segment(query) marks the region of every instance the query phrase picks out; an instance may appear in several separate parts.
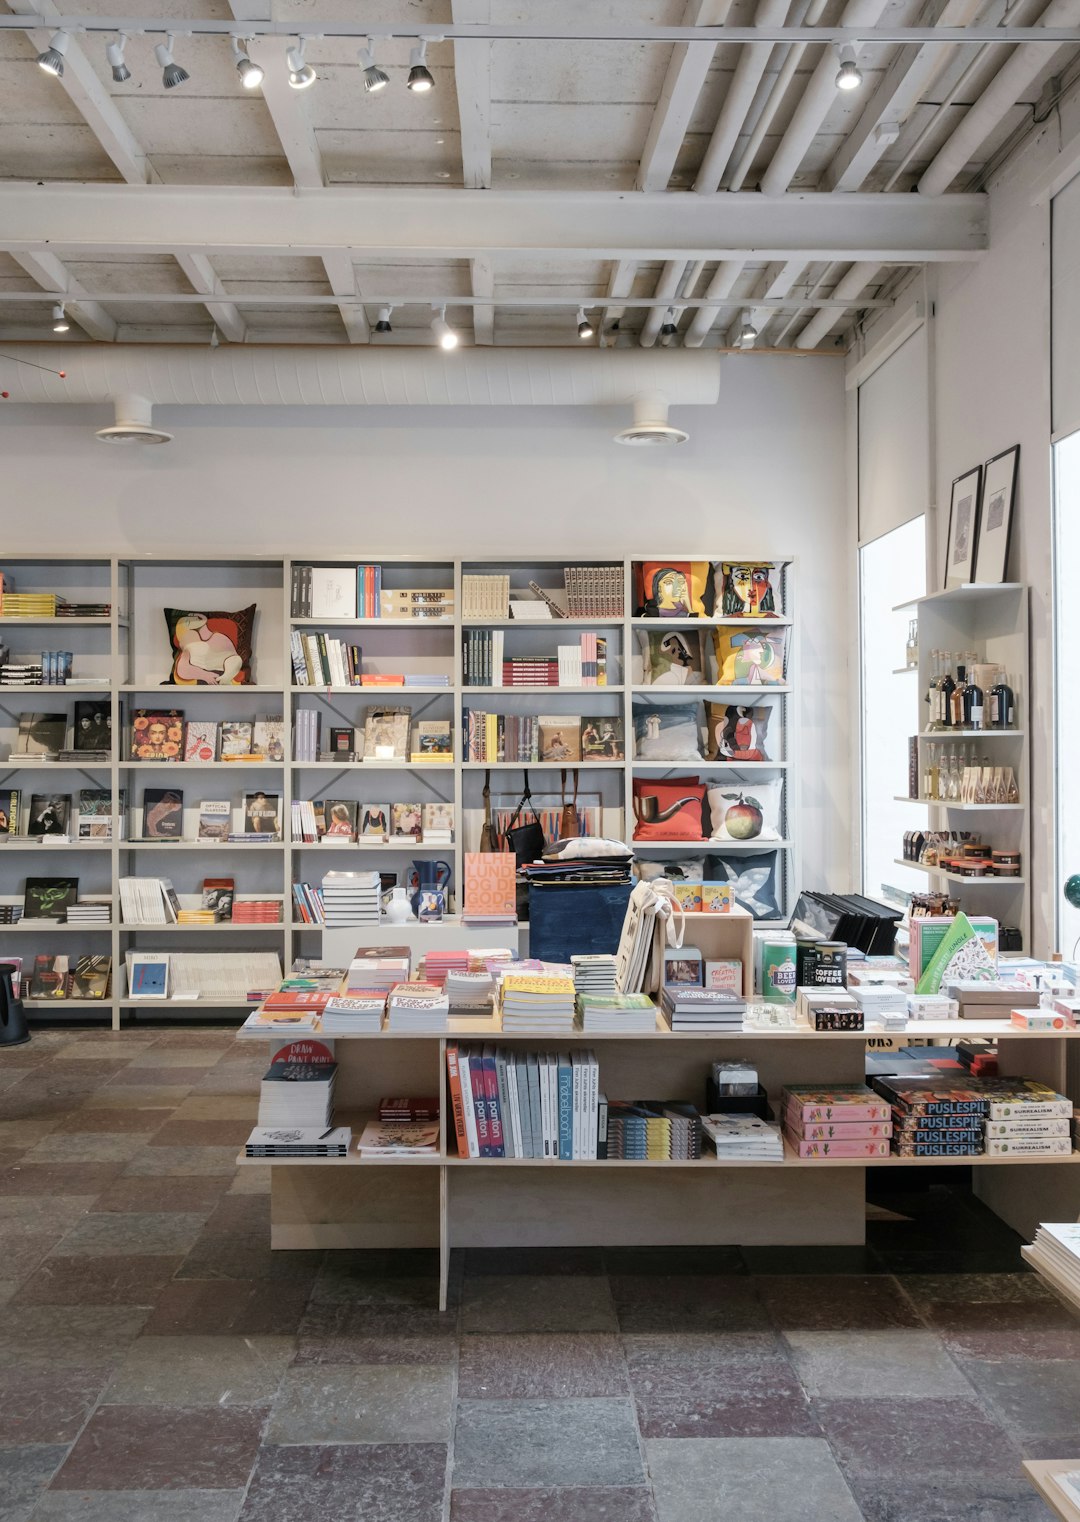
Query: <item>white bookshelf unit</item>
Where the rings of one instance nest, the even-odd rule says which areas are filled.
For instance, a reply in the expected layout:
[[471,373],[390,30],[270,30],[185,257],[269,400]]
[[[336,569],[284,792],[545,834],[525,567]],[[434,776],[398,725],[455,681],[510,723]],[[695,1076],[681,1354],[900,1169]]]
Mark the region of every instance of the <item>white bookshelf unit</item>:
[[[72,795],[73,830],[80,787],[109,788],[114,801],[113,838],[42,845],[21,835],[0,841],[0,902],[18,903],[28,875],[78,875],[80,896],[109,896],[114,909],[107,925],[0,925],[0,950],[30,966],[35,953],[112,956],[112,993],[105,1001],[27,1001],[32,1016],[108,1020],[117,1028],[126,1015],[232,1018],[245,1004],[184,1000],[133,1000],[127,996],[125,957],[129,950],[223,951],[223,928],[230,950],[277,951],[285,968],[295,955],[321,956],[323,927],[299,922],[292,901],[293,881],[319,884],[326,870],[382,870],[403,876],[414,859],[444,859],[452,869],[452,909],[458,908],[464,853],[479,844],[484,774],[490,770],[494,806],[514,807],[527,769],[538,804],[559,805],[561,762],[473,762],[463,757],[462,714],[467,706],[505,714],[561,714],[619,718],[623,727],[624,758],[577,763],[580,802],[599,804],[602,833],[628,841],[639,857],[663,864],[677,857],[775,855],[778,921],[787,921],[798,882],[798,816],[788,799],[798,775],[792,707],[798,681],[794,570],[790,557],[762,556],[772,567],[782,613],[770,618],[635,618],[634,565],[656,556],[604,557],[622,570],[622,617],[469,620],[462,615],[462,574],[507,575],[513,597],[531,598],[530,580],[561,599],[566,558],[468,557],[431,562],[361,551],[349,557],[122,557],[8,556],[0,564],[15,576],[17,590],[54,590],[72,601],[108,602],[109,618],[0,619],[0,636],[15,656],[61,645],[73,651],[72,680],[63,686],[0,687],[0,788],[22,790],[22,830],[31,793],[49,790]],[[634,841],[633,780],[689,775],[708,782],[786,778],[779,841]],[[450,720],[454,763],[293,760],[293,733],[299,711],[317,707],[325,725],[357,726],[365,708],[380,704],[410,707],[413,720]],[[178,708],[186,719],[285,717],[287,756],[274,762],[142,762],[130,758],[130,725],[134,708]],[[293,798],[393,802],[443,801],[455,805],[455,841],[440,845],[393,840],[329,847],[290,839]],[[299,617],[293,611],[294,571],[301,566],[380,564],[383,588],[432,587],[454,592],[454,616],[428,619]],[[465,686],[462,638],[473,628],[503,629],[506,656],[554,655],[560,639],[593,630],[608,641],[608,685],[563,687]],[[164,608],[229,611],[256,604],[251,683],[238,686],[164,686],[172,662]],[[195,902],[204,876],[233,875],[238,897],[281,898],[281,924],[140,926],[121,922],[118,883],[121,876],[170,877],[182,901]],[[74,699],[97,694],[110,701],[114,750],[107,764],[10,759],[20,712],[74,712]],[[365,673],[430,673],[448,677],[448,686],[302,686],[293,678],[292,632],[357,635]],[[709,632],[726,627],[784,628],[787,640],[785,682],[776,685],[718,686]],[[634,698],[663,706],[693,703],[699,708],[702,760],[668,761],[634,759]],[[200,800],[231,798],[238,830],[243,793],[256,788],[280,794],[283,838],[275,843],[207,842],[196,839]],[[731,701],[771,709],[766,762],[708,761],[704,703]],[[706,631],[705,685],[647,685],[637,636],[657,628]],[[142,840],[142,791],[163,784],[184,791],[184,837],[176,841]],[[122,789],[128,802],[122,837],[116,810]],[[415,925],[409,937],[420,945],[430,927]],[[720,545],[708,557],[717,565],[725,558]]]

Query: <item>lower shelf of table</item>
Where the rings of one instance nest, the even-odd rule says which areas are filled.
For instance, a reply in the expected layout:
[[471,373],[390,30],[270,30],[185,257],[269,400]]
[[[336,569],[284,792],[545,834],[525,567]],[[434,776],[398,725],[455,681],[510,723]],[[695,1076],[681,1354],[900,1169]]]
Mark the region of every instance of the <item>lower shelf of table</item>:
[[1056,1473],[1080,1471],[1080,1458],[1059,1460],[1032,1460],[1023,1462],[1024,1473],[1039,1494],[1055,1514],[1065,1522],[1080,1522],[1080,1509],[1069,1500],[1056,1484],[1053,1477]]

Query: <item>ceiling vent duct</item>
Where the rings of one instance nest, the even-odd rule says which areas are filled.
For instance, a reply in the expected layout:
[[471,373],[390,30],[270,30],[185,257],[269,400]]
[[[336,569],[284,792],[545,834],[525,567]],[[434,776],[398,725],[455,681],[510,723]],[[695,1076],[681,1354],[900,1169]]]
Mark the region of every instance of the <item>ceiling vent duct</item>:
[[115,424],[96,431],[96,439],[110,444],[131,445],[158,445],[172,442],[173,434],[152,425],[152,404],[144,397],[130,393],[122,393],[115,398]]
[[689,436],[687,432],[671,424],[668,420],[668,401],[663,397],[655,394],[633,398],[633,424],[614,435],[615,442],[635,447],[648,447],[667,446],[685,443]]

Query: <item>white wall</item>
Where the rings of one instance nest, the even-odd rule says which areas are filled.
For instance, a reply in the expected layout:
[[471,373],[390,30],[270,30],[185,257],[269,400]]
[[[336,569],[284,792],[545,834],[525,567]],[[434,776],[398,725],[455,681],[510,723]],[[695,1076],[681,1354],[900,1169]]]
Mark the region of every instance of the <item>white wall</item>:
[[802,685],[798,702],[803,883],[848,888],[856,692],[849,658],[852,573],[845,514],[843,373],[836,359],[746,355],[726,364],[718,407],[673,409],[673,420],[690,429],[691,442],[675,450],[633,451],[611,441],[625,414],[585,409],[158,409],[154,420],[177,433],[170,447],[135,451],[109,449],[93,440],[92,428],[112,419],[103,410],[0,406],[0,456],[3,462],[2,547],[9,552],[57,549],[138,552],[342,554],[547,554],[588,555],[687,552],[797,556]]

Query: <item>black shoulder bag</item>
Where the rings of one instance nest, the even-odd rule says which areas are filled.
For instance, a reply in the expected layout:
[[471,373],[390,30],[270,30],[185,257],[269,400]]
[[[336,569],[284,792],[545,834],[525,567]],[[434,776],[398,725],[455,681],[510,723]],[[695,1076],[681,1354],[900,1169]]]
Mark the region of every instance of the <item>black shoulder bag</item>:
[[[504,838],[510,850],[514,853],[518,866],[538,861],[542,856],[545,844],[543,832],[532,801],[527,769],[524,773],[524,791],[504,834]],[[522,820],[522,813],[526,810],[533,815],[531,820]]]

